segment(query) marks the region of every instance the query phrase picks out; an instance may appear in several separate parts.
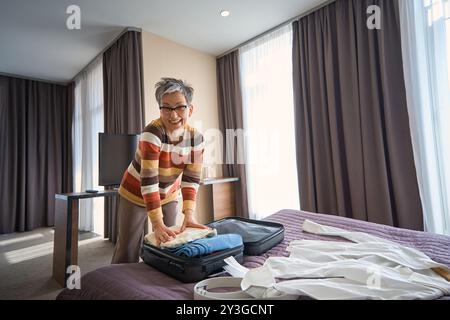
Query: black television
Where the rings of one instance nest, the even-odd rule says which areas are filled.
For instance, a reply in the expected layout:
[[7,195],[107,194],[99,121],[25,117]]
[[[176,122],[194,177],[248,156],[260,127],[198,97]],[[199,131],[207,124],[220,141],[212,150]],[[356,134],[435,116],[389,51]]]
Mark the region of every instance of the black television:
[[99,186],[119,186],[124,173],[134,157],[139,140],[139,135],[135,134],[119,134],[99,133]]

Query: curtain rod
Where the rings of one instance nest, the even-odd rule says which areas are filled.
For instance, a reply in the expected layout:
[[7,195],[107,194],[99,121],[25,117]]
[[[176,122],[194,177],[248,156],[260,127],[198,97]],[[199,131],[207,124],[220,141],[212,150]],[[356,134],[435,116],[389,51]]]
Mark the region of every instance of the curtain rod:
[[246,45],[257,40],[258,39],[263,37],[268,34],[272,33],[274,31],[283,27],[308,15],[309,15],[314,12],[337,1],[338,0],[328,0],[323,3],[301,14],[282,23],[256,36],[221,54],[216,57],[216,59],[218,59],[236,50],[241,48]]
[[16,74],[12,74],[3,72],[0,72],[0,76],[4,76],[9,77],[22,79],[27,80],[42,82],[52,84],[61,85],[65,86],[69,84],[66,82],[60,82],[56,81],[48,80],[37,78],[26,76]]
[[89,62],[85,67],[74,76],[70,82],[74,81],[77,77],[85,71],[105,52],[123,35],[127,32],[131,31],[142,32],[142,28],[130,27],[126,27],[112,40],[108,43],[106,47]]

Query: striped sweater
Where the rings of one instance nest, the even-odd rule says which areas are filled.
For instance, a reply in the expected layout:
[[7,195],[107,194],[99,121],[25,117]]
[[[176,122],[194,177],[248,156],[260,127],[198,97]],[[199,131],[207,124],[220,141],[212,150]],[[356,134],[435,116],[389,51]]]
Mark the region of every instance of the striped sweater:
[[196,204],[196,197],[200,181],[203,159],[204,145],[203,136],[195,129],[187,125],[185,127],[185,133],[178,143],[170,141],[160,118],[153,121],[146,127],[141,135],[135,157],[124,174],[119,190],[120,195],[138,206],[145,207],[152,222],[161,222],[163,216],[161,206],[174,200],[178,197],[180,188],[183,199],[183,212],[187,209],[195,210]]

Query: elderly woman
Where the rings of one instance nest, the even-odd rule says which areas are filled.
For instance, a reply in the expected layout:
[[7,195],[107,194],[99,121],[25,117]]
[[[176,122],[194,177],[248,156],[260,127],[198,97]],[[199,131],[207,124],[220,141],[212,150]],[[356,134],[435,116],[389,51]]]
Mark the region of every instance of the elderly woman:
[[[201,175],[203,155],[203,137],[195,128],[188,126],[188,120],[193,112],[192,100],[193,96],[193,88],[181,80],[170,78],[163,78],[156,85],[156,99],[159,105],[160,113],[160,118],[153,121],[146,127],[141,135],[134,159],[124,174],[119,190],[120,198],[118,213],[119,232],[112,263],[130,263],[139,261],[139,254],[143,239],[144,231],[143,227],[148,215],[151,221],[157,242],[167,242],[175,237],[187,227],[202,228],[207,228],[196,222],[194,215],[196,205],[196,197]],[[182,193],[184,221],[179,231],[173,231],[168,228],[176,224],[177,207],[180,189]]]

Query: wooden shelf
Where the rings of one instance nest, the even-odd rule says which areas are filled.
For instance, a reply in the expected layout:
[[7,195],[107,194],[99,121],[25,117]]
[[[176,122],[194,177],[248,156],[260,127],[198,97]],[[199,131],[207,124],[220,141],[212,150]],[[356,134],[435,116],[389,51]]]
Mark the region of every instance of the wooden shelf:
[[229,178],[211,178],[205,179],[200,182],[201,185],[208,185],[225,183],[230,182],[235,182],[239,181],[239,178],[231,177]]
[[81,199],[90,198],[101,197],[110,196],[114,196],[118,194],[118,190],[116,189],[112,189],[114,190],[100,190],[96,193],[90,193],[84,192],[78,193],[74,193],[56,194],[55,197],[57,199],[66,200]]

